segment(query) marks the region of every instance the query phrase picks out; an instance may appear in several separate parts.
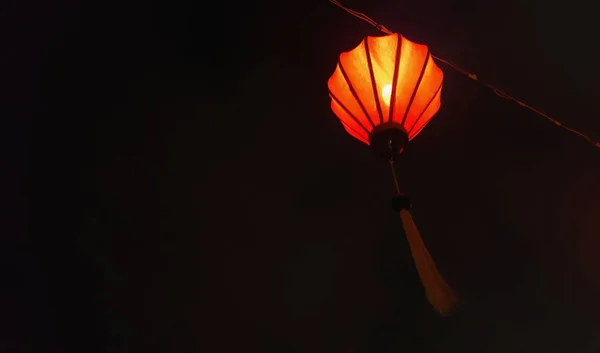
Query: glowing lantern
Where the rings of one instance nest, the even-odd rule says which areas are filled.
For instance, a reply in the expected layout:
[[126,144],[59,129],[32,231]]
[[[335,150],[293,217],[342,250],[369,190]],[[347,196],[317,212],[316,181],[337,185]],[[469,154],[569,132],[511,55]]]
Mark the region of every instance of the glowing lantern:
[[427,46],[414,43],[397,34],[380,37],[367,37],[355,49],[341,54],[336,70],[329,80],[328,85],[332,101],[331,106],[333,111],[339,118],[347,131],[362,142],[373,145],[379,142],[380,133],[387,131],[384,135],[399,136],[392,140],[396,144],[391,152],[388,146],[373,146],[374,148],[385,147],[379,152],[396,156],[404,146],[420,132],[440,108],[443,74],[430,55]]
[[443,315],[451,313],[457,298],[438,271],[422,239],[409,211],[411,206],[407,197],[401,193],[396,177],[393,162],[407,145],[429,122],[440,108],[443,73],[435,63],[426,45],[415,44],[397,33],[385,36],[366,38],[353,50],[341,54],[335,71],[328,82],[329,93],[331,97],[331,108],[349,134],[372,147],[377,154],[389,161],[393,171],[398,195],[393,200],[393,208],[399,212],[415,263],[430,303]]

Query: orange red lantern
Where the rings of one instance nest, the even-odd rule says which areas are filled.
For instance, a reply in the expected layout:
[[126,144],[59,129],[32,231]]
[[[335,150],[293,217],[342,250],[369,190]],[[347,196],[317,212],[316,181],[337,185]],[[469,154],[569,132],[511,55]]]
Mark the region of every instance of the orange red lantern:
[[405,233],[418,271],[430,303],[443,315],[451,313],[457,301],[453,291],[438,271],[424,243],[409,211],[411,207],[410,201],[400,190],[394,168],[394,161],[408,144],[431,120],[441,107],[441,98],[444,75],[433,59],[426,45],[414,43],[397,33],[378,37],[366,37],[356,48],[341,54],[335,70],[328,82],[329,94],[331,98],[331,108],[349,134],[370,146],[379,155],[389,161],[393,171],[397,194],[392,203],[395,210],[399,211]]
[[[415,43],[398,34],[377,37],[366,37],[356,48],[341,54],[335,71],[328,82],[332,110],[340,120],[348,133],[364,143],[369,144],[379,152],[394,157],[426,126],[440,108],[443,79],[443,73],[433,60],[427,46]],[[389,144],[390,138],[393,144],[391,152]],[[383,146],[378,145],[383,142]]]

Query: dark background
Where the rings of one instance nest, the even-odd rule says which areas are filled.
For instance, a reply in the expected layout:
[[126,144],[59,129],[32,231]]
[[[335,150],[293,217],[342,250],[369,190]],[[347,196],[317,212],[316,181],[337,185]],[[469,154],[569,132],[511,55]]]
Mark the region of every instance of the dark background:
[[[326,84],[340,52],[354,48],[365,35],[379,35],[375,29],[326,2],[200,2],[24,1],[2,2],[2,77],[4,110],[1,127],[3,226],[1,235],[0,352],[486,352],[599,352],[600,346],[598,315],[600,224],[600,155],[598,149],[442,65],[446,79],[442,110],[403,155],[400,165],[402,187],[412,196],[415,218],[437,263],[463,300],[460,313],[442,320],[426,301],[397,217],[389,206],[394,190],[388,167],[347,134],[330,110]],[[591,2],[429,0],[423,1],[345,1],[345,5],[363,12],[414,41],[428,44],[433,53],[455,62],[523,100],[596,137],[600,136],[600,100],[596,16]]]

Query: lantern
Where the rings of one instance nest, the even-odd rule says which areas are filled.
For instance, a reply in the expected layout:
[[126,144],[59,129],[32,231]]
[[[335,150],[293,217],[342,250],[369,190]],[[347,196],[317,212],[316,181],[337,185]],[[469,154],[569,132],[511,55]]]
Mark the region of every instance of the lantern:
[[397,33],[378,37],[366,37],[356,48],[341,54],[335,71],[328,81],[329,92],[331,99],[331,108],[349,134],[366,144],[370,145],[374,152],[389,162],[393,173],[397,194],[392,201],[393,208],[399,212],[415,264],[423,284],[428,299],[435,309],[443,315],[450,314],[456,303],[455,295],[437,269],[422,239],[409,211],[411,207],[410,201],[401,191],[395,174],[394,161],[408,144],[429,122],[440,108],[443,79],[443,73],[433,60],[427,46],[411,42]]

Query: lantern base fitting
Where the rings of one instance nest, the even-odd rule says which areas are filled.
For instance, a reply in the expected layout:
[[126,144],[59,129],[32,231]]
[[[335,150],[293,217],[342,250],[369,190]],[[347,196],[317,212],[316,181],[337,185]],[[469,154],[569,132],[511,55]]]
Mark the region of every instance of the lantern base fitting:
[[386,160],[392,160],[398,157],[409,141],[408,135],[402,125],[394,122],[387,122],[375,127],[370,134],[369,139],[369,144],[375,153]]
[[409,197],[403,194],[397,194],[392,200],[392,207],[395,211],[399,212],[403,210],[403,209],[408,210],[410,210],[412,206]]

